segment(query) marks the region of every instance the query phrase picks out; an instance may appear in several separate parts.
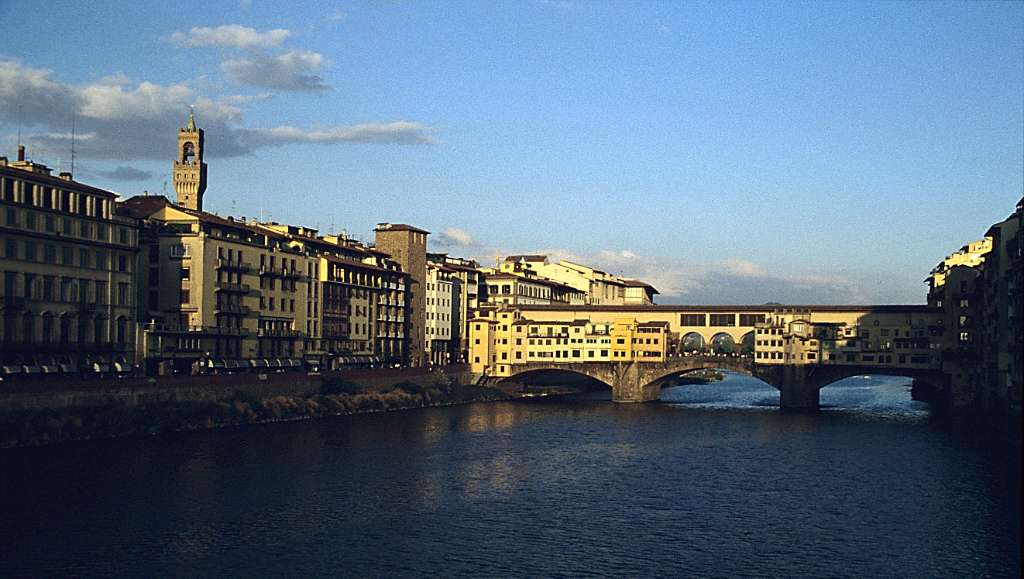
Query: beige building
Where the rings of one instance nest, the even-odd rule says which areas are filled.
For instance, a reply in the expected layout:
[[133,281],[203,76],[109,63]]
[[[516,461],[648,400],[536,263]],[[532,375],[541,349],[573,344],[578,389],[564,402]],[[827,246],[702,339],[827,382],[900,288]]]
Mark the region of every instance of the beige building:
[[25,159],[25,147],[19,147],[15,162],[0,156],[0,269],[3,277],[0,334],[0,372],[5,375],[126,371],[132,366],[136,340],[135,273],[138,248],[136,221],[117,212],[114,193],[76,182],[68,172],[54,177],[48,167]]
[[447,267],[451,271],[452,291],[452,345],[455,349],[452,359],[456,361],[468,361],[469,349],[469,344],[468,340],[469,332],[468,324],[470,319],[481,306],[481,296],[486,296],[486,291],[482,289],[484,276],[480,270],[479,264],[472,260],[462,258],[452,257],[445,254],[428,254],[428,261]]
[[152,365],[165,362],[183,372],[200,360],[216,368],[223,363],[231,367],[241,360],[266,360],[270,367],[298,365],[307,345],[305,329],[319,324],[311,312],[319,309],[319,292],[311,287],[319,261],[291,245],[287,237],[260,225],[176,206],[161,196],[137,196],[124,201],[124,207],[142,221],[143,260],[141,278],[145,280],[140,308],[143,328],[141,349]]
[[558,299],[553,301],[575,305],[651,305],[658,291],[650,285],[640,281],[627,279],[590,267],[565,260],[554,263],[549,262],[546,255],[513,255],[500,260],[492,273],[510,274],[528,278],[548,280],[575,290],[565,292],[565,299]]
[[424,352],[429,363],[435,365],[452,363],[457,358],[457,329],[459,325],[458,315],[457,292],[458,279],[453,275],[456,271],[446,266],[429,260],[426,264],[426,294],[425,335]]

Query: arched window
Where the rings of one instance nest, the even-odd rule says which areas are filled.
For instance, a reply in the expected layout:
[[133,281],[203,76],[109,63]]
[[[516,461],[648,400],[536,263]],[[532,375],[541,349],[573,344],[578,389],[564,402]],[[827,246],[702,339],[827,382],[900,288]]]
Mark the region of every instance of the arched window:
[[190,164],[194,162],[196,153],[195,152],[195,145],[191,142],[187,142],[183,144],[182,153],[182,161],[187,164]]

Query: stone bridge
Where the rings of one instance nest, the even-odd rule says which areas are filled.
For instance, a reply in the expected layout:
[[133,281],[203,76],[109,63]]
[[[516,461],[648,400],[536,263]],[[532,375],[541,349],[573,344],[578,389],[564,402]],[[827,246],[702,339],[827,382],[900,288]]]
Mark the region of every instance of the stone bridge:
[[530,373],[544,371],[561,371],[584,375],[602,382],[611,388],[613,401],[625,403],[654,401],[659,399],[662,386],[669,378],[701,369],[722,369],[753,376],[780,390],[780,404],[781,408],[811,409],[818,408],[821,388],[848,377],[868,374],[912,377],[940,387],[945,377],[936,369],[922,369],[900,368],[888,366],[813,364],[800,365],[782,364],[769,365],[755,364],[751,357],[720,356],[684,356],[671,358],[659,363],[632,362],[531,363],[513,366],[514,373],[501,381],[513,381]]

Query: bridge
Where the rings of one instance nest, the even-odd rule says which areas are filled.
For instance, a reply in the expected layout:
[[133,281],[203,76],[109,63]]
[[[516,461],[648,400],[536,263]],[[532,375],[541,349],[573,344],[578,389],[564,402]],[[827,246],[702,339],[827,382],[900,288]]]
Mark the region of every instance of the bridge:
[[503,382],[515,382],[532,373],[547,371],[562,371],[590,377],[611,387],[613,401],[623,403],[638,403],[659,400],[662,386],[671,378],[702,369],[726,370],[753,376],[780,390],[780,407],[795,409],[818,409],[821,388],[845,378],[866,374],[910,377],[935,385],[940,385],[945,378],[938,369],[920,369],[878,365],[835,364],[775,365],[756,364],[751,356],[715,356],[696,355],[671,357],[662,362],[589,362],[561,363],[545,362],[513,365],[514,373],[499,380]]

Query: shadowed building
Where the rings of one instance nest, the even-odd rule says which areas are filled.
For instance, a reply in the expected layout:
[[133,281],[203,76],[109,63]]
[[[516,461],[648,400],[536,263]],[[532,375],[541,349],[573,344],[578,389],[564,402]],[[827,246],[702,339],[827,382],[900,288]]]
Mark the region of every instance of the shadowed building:
[[2,273],[2,323],[0,327],[0,365],[4,374],[111,371],[116,363],[123,370],[130,368],[135,348],[135,274],[138,245],[136,220],[121,215],[115,205],[116,194],[74,181],[70,172],[52,176],[49,167],[26,160],[24,146],[19,148],[16,162],[0,156],[0,269]]
[[408,306],[406,338],[408,342],[408,363],[413,366],[423,366],[426,361],[424,352],[425,334],[426,282],[426,248],[429,232],[406,224],[379,223],[375,229],[375,248],[389,255],[401,265],[403,271],[408,274],[410,283],[406,295]]

